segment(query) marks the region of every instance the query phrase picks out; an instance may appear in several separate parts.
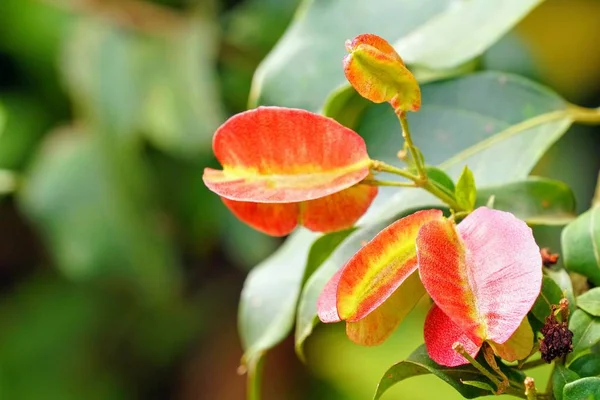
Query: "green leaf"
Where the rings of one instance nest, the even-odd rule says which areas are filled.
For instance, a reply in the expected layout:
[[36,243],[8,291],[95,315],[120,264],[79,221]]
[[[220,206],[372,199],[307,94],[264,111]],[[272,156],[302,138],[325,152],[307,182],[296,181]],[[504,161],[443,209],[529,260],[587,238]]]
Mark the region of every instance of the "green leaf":
[[464,380],[461,382],[465,385],[467,385],[475,387],[486,391],[493,392],[495,391],[490,385],[484,382],[476,381],[470,381]]
[[577,217],[577,219],[566,226],[562,233],[561,240],[563,252],[563,262],[568,269],[586,276],[592,282],[596,285],[600,285],[600,206],[596,206]]
[[600,377],[586,377],[570,383],[564,386],[563,397],[566,400],[597,400],[600,395]]
[[310,249],[314,241],[320,235],[304,229],[300,229],[291,235],[281,247],[271,256],[252,270],[245,281],[241,296],[238,317],[239,330],[244,350],[244,359],[246,364],[253,364],[255,359],[285,338],[293,326],[295,309],[302,283]]
[[573,355],[575,356],[579,353],[590,348],[600,341],[600,318],[592,316],[581,310],[576,310],[571,316],[569,320],[569,328],[573,333]]
[[580,378],[579,377],[578,374],[562,365],[557,363],[555,366],[552,376],[552,386],[555,400],[563,400],[563,389],[566,384],[574,381]]
[[449,195],[453,198],[456,189],[453,180],[442,170],[438,168],[430,166],[426,166],[425,168],[428,178],[438,187],[443,190]]
[[[251,105],[270,104],[307,109],[314,111],[319,110],[330,92],[345,83],[341,62],[345,54],[344,41],[362,33],[374,32],[396,45],[400,55],[408,63],[435,70],[456,68],[482,53],[507,32],[542,0],[503,0],[501,7],[491,8],[486,0],[475,0],[450,4],[444,0],[432,0],[425,2],[414,0],[403,1],[379,0],[367,3],[360,0],[305,0],[296,15],[294,21],[280,41],[258,69],[254,78],[251,99]],[[479,26],[477,36],[472,33],[472,26]]]
[[577,306],[593,316],[600,317],[600,288],[594,288],[584,293],[577,298]]
[[551,278],[561,289],[564,295],[567,299],[569,303],[569,309],[572,314],[577,308],[572,282],[570,277],[566,270],[562,269],[554,270],[556,269],[546,269],[545,271],[547,276]]
[[581,377],[600,376],[600,354],[594,353],[590,353],[582,356],[576,359],[569,365],[569,369],[575,372]]
[[[378,385],[374,400],[378,400],[392,386],[402,381],[411,377],[429,374],[433,374],[440,378],[453,387],[465,398],[475,398],[481,396],[492,394],[485,387],[491,387],[491,381],[480,373],[478,370],[471,365],[465,365],[451,368],[439,365],[430,359],[426,350],[425,345],[421,345],[407,359],[392,366],[385,372]],[[464,384],[463,381],[470,381],[470,384]],[[474,382],[480,383],[475,386]]]
[[179,269],[172,244],[160,228],[157,218],[157,209],[151,189],[152,185],[138,155],[132,152],[117,152],[110,141],[104,141],[105,135],[91,135],[86,132],[66,130],[51,134],[42,151],[34,161],[19,197],[20,206],[28,217],[39,229],[61,272],[70,279],[80,282],[100,277],[107,281],[117,278],[129,283],[132,288],[142,293],[147,300],[160,303],[171,298],[180,290]]
[[541,292],[531,310],[536,319],[543,323],[545,322],[545,318],[550,315],[551,305],[558,304],[563,296],[562,289],[550,278],[546,276],[543,276]]
[[181,156],[196,155],[210,147],[213,132],[223,120],[214,71],[211,62],[217,53],[215,27],[209,18],[186,19],[176,26],[166,26],[162,35],[153,35],[122,29],[93,17],[81,18],[68,36],[63,54],[61,69],[67,87],[77,103],[77,111],[100,126],[102,130],[113,133],[115,139],[122,143],[137,142],[143,133],[159,148]]
[[482,206],[486,204],[490,197],[494,196],[493,207],[497,209],[510,212],[531,225],[564,225],[575,218],[575,198],[571,189],[565,184],[559,181],[540,177],[528,177],[527,180],[509,183],[504,185],[483,188],[479,190],[477,198],[477,206]]
[[[428,164],[438,166],[454,179],[459,176],[465,164],[469,165],[479,187],[499,185],[525,179],[541,157],[552,144],[562,136],[571,123],[564,101],[545,88],[517,76],[494,72],[483,72],[458,79],[425,85],[422,89],[423,105],[420,111],[409,115],[413,140],[425,156]],[[357,130],[365,138],[370,156],[390,163],[395,159],[398,146],[398,139],[394,132],[400,134],[397,119],[390,107],[384,104],[368,107]],[[400,189],[385,200],[375,204],[366,220],[377,218],[389,218],[404,208],[408,198],[412,201],[415,192],[410,189]],[[417,204],[432,197],[418,190],[421,200]],[[491,99],[489,93],[495,93]]]
[[473,174],[469,168],[465,165],[463,170],[457,182],[455,193],[455,196],[458,203],[465,211],[472,211],[474,207],[477,196],[475,181]]
[[330,96],[328,97],[322,110],[321,109],[321,114],[334,119],[346,127],[353,129],[357,126],[365,110],[371,103],[362,97],[350,86],[343,86],[332,92]]

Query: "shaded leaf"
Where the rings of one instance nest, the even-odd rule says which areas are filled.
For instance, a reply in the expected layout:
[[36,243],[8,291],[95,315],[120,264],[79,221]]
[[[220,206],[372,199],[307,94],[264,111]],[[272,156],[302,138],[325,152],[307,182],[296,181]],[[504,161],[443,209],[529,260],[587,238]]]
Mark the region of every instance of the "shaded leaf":
[[429,374],[433,374],[452,386],[465,398],[474,398],[485,395],[492,394],[489,391],[473,385],[465,385],[462,380],[481,382],[489,386],[492,383],[470,364],[452,368],[441,366],[432,361],[427,354],[426,348],[423,344],[411,354],[406,360],[392,366],[385,372],[378,385],[374,400],[378,400],[390,387],[410,377]]
[[562,233],[561,240],[563,252],[563,261],[565,266],[570,270],[581,274],[587,277],[596,285],[600,285],[600,206],[596,206],[577,217],[577,219],[566,226]]
[[[401,57],[410,64],[417,64],[438,69],[457,67],[483,52],[531,10],[541,0],[503,0],[500,12],[489,7],[486,0],[475,0],[453,4],[440,0],[430,0],[425,3],[415,0],[400,2],[389,0],[379,0],[367,3],[358,0],[306,1],[285,35],[257,70],[253,83],[251,104],[276,104],[313,110],[320,109],[329,93],[345,82],[340,62],[344,55],[344,41],[363,33],[373,32],[392,43],[396,42]],[[471,26],[480,26],[479,35],[472,35]],[[446,45],[454,42],[454,46]]]
[[509,183],[504,185],[483,188],[478,191],[477,200],[477,205],[485,205],[491,196],[494,196],[493,208],[510,212],[530,225],[564,225],[575,218],[575,198],[571,189],[562,182],[541,177],[528,177],[527,180]]
[[571,316],[569,320],[569,328],[573,333],[573,355],[575,356],[579,353],[590,348],[600,341],[600,317],[594,317],[581,310],[576,310]]
[[577,358],[569,364],[569,369],[577,373],[581,377],[600,376],[600,354],[594,353],[589,353]]
[[572,282],[570,277],[566,270],[562,269],[554,270],[556,269],[546,269],[546,275],[552,279],[560,288],[567,299],[569,303],[569,309],[572,314],[577,308]]
[[547,276],[543,276],[541,291],[532,308],[531,311],[537,320],[545,324],[545,318],[550,315],[551,308],[552,304],[557,305],[563,297],[563,293],[560,287],[552,279]]
[[572,382],[579,379],[578,374],[562,365],[557,363],[554,368],[552,376],[552,388],[555,400],[563,400],[563,392],[564,386],[568,383]]
[[600,288],[593,288],[577,297],[577,306],[593,316],[600,317]]

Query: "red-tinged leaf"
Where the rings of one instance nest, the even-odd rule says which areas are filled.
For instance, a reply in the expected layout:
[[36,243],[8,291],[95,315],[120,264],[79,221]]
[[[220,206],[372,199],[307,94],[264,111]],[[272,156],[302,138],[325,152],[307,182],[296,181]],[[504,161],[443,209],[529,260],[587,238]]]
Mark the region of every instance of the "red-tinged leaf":
[[492,341],[489,341],[490,346],[492,347],[496,355],[507,361],[511,362],[524,359],[530,354],[534,344],[534,334],[531,326],[526,316],[520,325],[508,340],[502,344],[499,344]]
[[284,236],[292,232],[299,223],[313,231],[320,232],[331,232],[343,230],[351,227],[367,210],[377,194],[377,187],[359,184],[325,197],[300,203],[266,203],[242,202],[221,198],[224,203],[235,216],[255,229],[272,236]]
[[232,200],[263,203],[285,203],[305,201],[320,198],[347,188],[357,183],[368,175],[370,162],[364,140],[356,133],[332,119],[303,110],[277,107],[261,107],[232,116],[217,130],[213,138],[213,151],[223,167],[222,171],[206,168],[202,179],[208,188],[222,197]]
[[541,257],[530,228],[524,223],[509,213],[481,207],[474,211],[457,227],[450,221],[444,220],[432,221],[421,228],[417,240],[419,270],[423,284],[434,301],[454,323],[458,325],[472,341],[491,340],[500,344],[508,340],[531,308],[540,291],[542,278]]
[[417,261],[415,241],[420,228],[428,222],[441,219],[443,213],[439,210],[423,210],[398,220],[383,230],[354,255],[343,268],[338,287],[337,298],[337,309],[341,319],[349,321],[358,321],[366,316],[380,305],[398,289],[402,284],[417,268]]
[[243,202],[231,200],[221,197],[222,201],[237,218],[257,230],[272,236],[285,236],[292,232],[296,227],[298,223],[299,207],[299,203],[278,204],[266,203]]
[[452,367],[465,364],[469,364],[467,360],[453,349],[453,345],[458,342],[463,345],[467,353],[473,357],[477,355],[483,342],[480,340],[475,343],[464,333],[462,329],[451,320],[439,307],[434,304],[426,317],[424,328],[424,339],[428,354],[432,360],[441,365]]
[[356,37],[353,41],[346,42],[346,47],[350,54],[344,58],[344,71],[347,79],[360,95],[375,103],[390,102],[396,111],[408,110],[413,111],[419,110],[421,103],[421,94],[419,86],[414,76],[404,65],[401,58],[389,43],[376,35],[367,34]]
[[333,323],[341,321],[337,311],[337,289],[340,278],[343,271],[343,267],[336,272],[326,284],[317,300],[317,314],[322,323]]
[[311,230],[319,232],[334,232],[352,227],[357,220],[365,213],[378,193],[378,187],[363,184],[359,184],[325,197],[301,203],[300,210],[300,220],[303,226]]
[[353,40],[347,40],[345,44],[347,51],[351,53],[355,49],[360,45],[367,45],[372,47],[378,50],[383,53],[389,58],[397,61],[404,65],[403,61],[391,44],[381,37],[374,34],[367,34],[369,33],[356,36]]
[[355,343],[366,346],[373,346],[383,343],[393,332],[416,305],[425,293],[425,290],[420,280],[418,273],[413,272],[395,292],[384,302],[378,307],[362,319],[356,322],[347,322],[346,328],[347,336]]

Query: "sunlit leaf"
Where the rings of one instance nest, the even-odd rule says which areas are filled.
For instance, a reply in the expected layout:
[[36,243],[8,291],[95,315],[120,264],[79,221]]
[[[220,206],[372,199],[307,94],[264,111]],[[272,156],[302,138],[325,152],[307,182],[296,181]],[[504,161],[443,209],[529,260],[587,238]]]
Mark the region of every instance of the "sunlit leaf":
[[438,210],[424,210],[402,218],[382,231],[350,259],[343,269],[337,290],[337,309],[341,319],[351,321],[358,321],[370,313],[386,300],[417,268],[417,259],[415,241],[420,228],[427,222],[442,218],[442,213]]
[[588,291],[577,297],[577,306],[593,316],[600,317],[600,288],[593,288]]

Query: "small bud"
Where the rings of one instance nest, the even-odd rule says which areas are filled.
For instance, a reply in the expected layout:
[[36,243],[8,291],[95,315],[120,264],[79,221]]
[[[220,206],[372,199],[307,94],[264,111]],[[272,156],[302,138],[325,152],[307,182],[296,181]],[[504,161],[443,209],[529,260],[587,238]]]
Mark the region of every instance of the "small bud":
[[421,104],[421,94],[419,86],[414,76],[405,66],[401,58],[390,44],[381,37],[371,34],[362,34],[350,41],[346,41],[346,48],[350,54],[344,58],[344,71],[348,80],[360,95],[375,103],[389,102],[397,113],[408,111],[418,111]]
[[542,257],[542,261],[544,266],[548,267],[557,263],[559,258],[559,254],[557,253],[551,253],[549,248],[542,248],[540,251]]
[[542,327],[541,332],[544,336],[539,346],[542,359],[548,363],[549,363],[556,358],[562,357],[573,351],[572,341],[573,333],[568,329],[568,325],[566,320],[562,322],[558,322],[554,313],[554,306],[551,314],[546,319],[544,326]]
[[530,377],[526,377],[524,381],[525,390],[525,394],[528,400],[529,399],[536,399],[537,397],[537,392],[534,379]]

